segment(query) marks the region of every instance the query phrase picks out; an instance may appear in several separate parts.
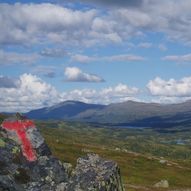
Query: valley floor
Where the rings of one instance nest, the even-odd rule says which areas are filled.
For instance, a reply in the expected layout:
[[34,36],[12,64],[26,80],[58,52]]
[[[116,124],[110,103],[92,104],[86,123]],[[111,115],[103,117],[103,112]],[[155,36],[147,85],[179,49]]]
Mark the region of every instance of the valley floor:
[[[72,163],[74,167],[77,158],[91,152],[96,153],[105,158],[114,160],[119,164],[121,171],[124,187],[130,191],[150,191],[152,190],[187,191],[191,190],[191,145],[189,141],[191,140],[191,131],[180,131],[180,127],[172,129],[168,129],[166,133],[161,133],[160,130],[154,129],[132,129],[112,128],[81,123],[57,122],[50,121],[48,122],[38,122],[37,124],[40,128],[53,152],[53,154],[63,161]],[[169,186],[166,188],[157,188],[156,184],[162,180],[168,181]]]

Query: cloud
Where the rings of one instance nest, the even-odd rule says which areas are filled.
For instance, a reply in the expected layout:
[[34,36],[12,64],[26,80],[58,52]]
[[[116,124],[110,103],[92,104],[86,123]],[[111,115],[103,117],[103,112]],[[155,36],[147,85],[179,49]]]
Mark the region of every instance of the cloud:
[[151,95],[155,96],[172,97],[191,97],[191,77],[185,77],[179,80],[172,79],[166,80],[164,80],[158,77],[154,78],[156,79],[150,81],[147,85],[147,87]]
[[[61,97],[54,87],[41,80],[41,79],[36,76],[29,74],[23,74],[17,79],[18,83],[16,87],[12,86],[12,84],[8,85],[13,87],[4,87],[0,88],[0,110],[6,112],[22,111],[23,112],[28,111],[34,109],[52,105],[61,101]],[[10,80],[11,79],[8,79],[8,84]]]
[[71,82],[104,82],[104,79],[94,74],[89,74],[82,71],[79,68],[75,67],[66,67],[65,70],[64,75],[65,73],[66,81]]
[[117,86],[113,87],[105,88],[100,91],[100,93],[98,93],[100,98],[102,97],[105,103],[117,102],[121,102],[129,100],[138,100],[132,96],[134,96],[139,93],[139,89],[135,87],[128,87],[127,85],[120,83]]
[[[113,0],[81,0],[82,3],[84,3],[96,5],[106,6],[121,7],[127,6],[127,7],[131,6],[129,7],[138,7],[142,5],[143,1],[144,0],[117,0],[119,1]],[[73,0],[73,2],[78,2],[74,0]]]
[[69,99],[82,101],[88,103],[96,103],[107,104],[112,103],[121,102],[129,100],[138,100],[135,96],[139,93],[139,89],[135,87],[129,87],[125,84],[119,83],[119,84],[113,87],[104,88],[100,90],[90,89],[76,89],[68,92],[64,92],[62,95],[64,100],[69,100]]
[[116,62],[133,61],[144,61],[145,59],[144,57],[135,55],[127,54],[123,54],[119,55],[115,55],[106,57],[103,58],[107,61]]
[[12,52],[5,52],[4,50],[0,50],[0,65],[6,65],[23,64],[31,64],[37,61],[40,57],[36,54],[27,54]]
[[97,58],[95,57],[93,57],[85,55],[79,54],[74,54],[76,55],[72,55],[71,58],[71,62],[75,62],[85,64],[93,62],[97,60]]
[[20,44],[27,45],[37,43],[46,43],[50,42],[68,44],[74,43],[75,44],[80,42],[83,38],[87,37],[87,33],[95,16],[96,12],[95,10],[91,10],[83,11],[69,9],[61,6],[47,3],[37,4],[29,3],[31,4],[23,4],[18,3],[14,4],[0,4],[0,21],[1,25],[0,32],[0,44],[4,45],[15,44]]
[[171,55],[163,57],[162,60],[167,61],[182,62],[191,62],[191,54],[187,54],[183,55]]
[[41,65],[37,66],[32,70],[32,73],[39,75],[42,75],[48,78],[52,78],[56,77],[56,71],[55,73],[56,68],[53,66],[39,66]]
[[90,89],[76,89],[69,91],[59,92],[51,85],[45,82],[37,76],[30,74],[24,74],[21,75],[18,79],[14,79],[7,77],[1,77],[0,80],[1,84],[0,93],[0,112],[26,112],[35,109],[53,105],[62,101],[70,100],[74,100],[83,101],[89,103],[96,103],[105,104],[109,103],[120,102],[128,100],[137,100],[135,97],[139,92],[138,88],[134,87],[130,87],[125,84],[120,83],[113,87],[107,87],[100,90]]
[[[63,7],[64,6],[47,3],[35,4],[22,4],[18,3],[14,4],[0,4],[0,21],[1,25],[0,32],[0,45],[7,45],[11,44],[24,45],[43,43],[63,44],[65,46],[99,46],[111,43],[121,44],[138,35],[149,32],[157,32],[165,34],[169,39],[186,43],[191,45],[191,33],[190,35],[191,25],[190,20],[191,14],[190,10],[191,2],[187,0],[183,0],[178,2],[175,0],[164,1],[166,0],[157,1],[153,0],[141,0],[121,1],[107,0],[103,1],[99,0],[83,0],[88,3],[92,2],[96,4],[105,4],[104,13],[93,8],[77,10]],[[107,9],[109,5],[114,6]]]
[[168,49],[165,44],[159,44],[158,47],[161,51],[166,51]]
[[88,103],[95,103],[95,101],[97,97],[97,91],[93,89],[73,89],[75,90],[67,91],[62,93],[63,100],[71,100],[80,101]]
[[94,9],[90,9],[86,11],[70,9],[57,5],[47,3],[37,4],[0,4],[0,21],[1,25],[0,34],[0,44],[23,44],[27,45],[33,43],[51,42],[56,43],[62,43],[67,46],[73,44],[73,46],[82,45],[90,46],[98,44],[115,43],[122,43],[132,37],[139,33],[143,30],[147,32],[153,31],[165,33],[171,39],[183,41],[187,43],[191,43],[190,26],[190,8],[191,4],[188,0],[183,0],[177,3],[175,0],[165,1],[163,0],[159,2],[154,0],[118,1],[111,0],[103,1],[92,1],[91,2],[102,3],[106,5],[119,5],[119,8],[106,9],[104,16]]
[[14,79],[8,78],[10,77],[0,76],[0,88],[16,88],[18,84],[16,80]]
[[144,43],[139,43],[137,46],[140,48],[151,48],[152,47],[152,43],[146,42],[142,42]]
[[[146,32],[144,33],[153,31],[162,33],[166,35],[170,39],[176,41],[184,42],[186,44],[191,44],[191,36],[189,31],[191,30],[190,20],[191,12],[190,13],[191,2],[186,0],[178,1],[178,4],[176,0],[165,1],[165,0],[158,1],[152,0],[145,0],[141,6],[136,8],[137,9],[131,8],[126,7],[117,9],[111,11],[111,17],[113,17],[113,20],[118,20],[118,25],[121,26],[131,26],[132,30],[135,34],[139,30]],[[124,34],[126,30],[127,31],[124,27]]]
[[[104,16],[94,9],[82,10],[78,10],[62,7],[64,6],[47,3],[35,4],[32,3],[28,4],[23,4],[18,3],[14,4],[0,4],[0,21],[1,25],[0,32],[0,45],[24,45],[26,46],[45,43],[46,44],[61,44],[67,47],[69,46],[78,47],[86,46],[87,47],[98,45],[105,45],[109,43],[122,43],[126,38],[135,34],[134,31],[130,25],[124,27],[122,23],[117,18],[113,18],[112,14],[108,10]],[[46,55],[45,51],[41,53]],[[51,55],[49,53],[47,55]]]
[[191,99],[190,95],[189,97],[173,97],[159,96],[160,97],[155,97],[150,100],[150,102],[154,103],[165,104],[170,104],[181,103],[189,100]]
[[[129,100],[140,101],[138,97],[141,93],[139,89],[135,87],[131,87],[125,84],[120,83],[115,86],[106,87],[98,90],[85,88],[86,89],[76,89],[69,91],[59,92],[51,85],[45,82],[37,76],[30,74],[23,74],[17,79],[6,77],[0,76],[0,112],[26,112],[35,109],[53,105],[60,102],[68,100],[75,100],[82,101],[88,103],[93,103],[106,104],[122,102]],[[166,81],[158,77],[148,82],[147,87],[151,94],[151,101],[161,103],[170,103],[181,102],[191,98],[191,77],[186,77],[179,80],[171,79]]]
[[70,60],[72,61],[70,62],[75,62],[84,64],[91,63],[96,61],[97,62],[103,61],[108,62],[122,62],[129,61],[133,62],[140,61],[144,61],[145,59],[144,57],[136,55],[127,54],[123,54],[107,56],[98,56],[100,57],[95,56],[91,56],[79,54],[75,54],[77,55],[72,55]]
[[50,57],[65,57],[69,54],[68,53],[65,49],[59,48],[55,48],[49,49],[51,48],[47,48],[43,50],[39,53],[43,56]]

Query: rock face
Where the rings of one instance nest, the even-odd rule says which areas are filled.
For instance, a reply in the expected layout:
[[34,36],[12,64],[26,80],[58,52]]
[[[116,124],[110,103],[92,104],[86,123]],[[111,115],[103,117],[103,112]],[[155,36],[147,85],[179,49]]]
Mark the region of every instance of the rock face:
[[[37,128],[27,128],[25,133],[33,148],[35,152],[36,156],[36,160],[32,161],[27,160],[27,157],[23,153],[21,140],[18,137],[17,133],[7,130],[0,126],[0,191],[25,191],[23,190],[32,191],[123,191],[120,174],[120,170],[116,163],[111,161],[107,161],[101,158],[95,154],[89,154],[85,157],[78,159],[76,168],[72,169],[70,164],[62,163],[56,158],[52,154],[44,139],[41,135]],[[11,119],[11,121],[17,121],[17,119]]]
[[120,171],[120,170],[116,163],[115,163],[111,161],[106,161],[99,157],[98,155],[94,154],[89,154],[85,157],[77,159],[77,164],[76,168],[72,171],[72,174],[67,184],[62,184],[58,185],[57,190],[57,191],[74,190],[87,190],[114,191],[121,191],[123,190],[121,182]]

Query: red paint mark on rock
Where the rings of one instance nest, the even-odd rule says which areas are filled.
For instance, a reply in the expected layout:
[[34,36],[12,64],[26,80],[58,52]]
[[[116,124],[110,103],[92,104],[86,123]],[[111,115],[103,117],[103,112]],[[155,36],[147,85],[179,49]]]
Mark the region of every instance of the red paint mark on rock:
[[34,123],[30,120],[18,120],[14,121],[5,121],[2,123],[2,127],[7,130],[11,131],[15,131],[18,137],[21,142],[22,150],[23,154],[29,161],[33,161],[37,160],[36,154],[33,148],[31,143],[26,134],[27,127],[28,128],[33,128],[35,127]]

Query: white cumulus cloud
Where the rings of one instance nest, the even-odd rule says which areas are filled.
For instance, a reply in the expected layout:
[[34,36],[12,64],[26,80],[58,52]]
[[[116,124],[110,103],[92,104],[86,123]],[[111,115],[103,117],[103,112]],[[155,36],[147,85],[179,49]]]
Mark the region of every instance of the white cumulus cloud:
[[45,42],[48,40],[50,42],[57,42],[72,43],[80,42],[80,39],[85,37],[90,25],[95,16],[96,12],[95,10],[91,10],[83,11],[69,9],[61,6],[48,3],[34,4],[33,3],[27,4],[23,4],[18,3],[14,4],[0,4],[0,21],[1,25],[0,32],[0,44],[22,44],[26,45],[34,43]]
[[83,72],[83,71],[76,67],[66,67],[65,70],[64,75],[65,73],[66,81],[71,82],[103,82],[104,80],[100,77],[94,74],[91,74]]
[[[98,45],[104,45],[108,43],[116,43],[118,44],[126,42],[136,35],[152,31],[164,33],[169,38],[177,41],[178,40],[190,44],[191,40],[190,29],[191,31],[191,22],[190,20],[191,14],[190,10],[191,6],[191,2],[187,0],[178,1],[176,0],[163,0],[159,1],[153,0],[140,0],[141,3],[135,4],[132,6],[127,6],[111,7],[111,9],[106,9],[104,14],[94,9],[78,10],[67,8],[57,4],[46,3],[36,4],[32,3],[28,4],[23,4],[19,3],[13,4],[8,4],[4,3],[0,4],[0,21],[1,25],[0,32],[0,45],[15,44],[22,44],[26,45],[34,43],[51,43],[61,43],[65,45],[81,46],[83,45],[87,46]],[[148,47],[149,45],[145,44],[141,46]]]
[[61,101],[61,99],[60,95],[54,87],[41,80],[41,79],[36,76],[29,74],[23,74],[15,81],[17,81],[17,85],[15,88],[14,86],[10,87],[1,87],[0,90],[0,105],[1,111],[8,112],[20,111],[24,112],[29,110],[51,105],[55,103],[57,103]]
[[30,74],[24,73],[19,78],[15,79],[7,77],[0,77],[0,112],[26,112],[35,109],[53,105],[62,101],[71,100],[75,100],[82,101],[88,103],[92,103],[107,104],[116,102],[120,102],[130,100],[138,100],[136,97],[139,92],[138,88],[134,87],[130,87],[125,84],[119,83],[118,85],[111,87],[106,87],[99,90],[86,88],[84,89],[74,89],[70,91],[59,92],[51,85],[45,82],[37,76]]
[[138,100],[135,96],[139,93],[139,89],[135,87],[129,87],[125,84],[119,83],[118,85],[111,87],[107,87],[100,90],[90,89],[76,89],[71,91],[65,92],[61,95],[63,95],[63,99],[66,100],[70,99],[77,100],[89,103],[97,103],[106,104],[118,102],[121,102],[129,100]]
[[147,85],[147,87],[151,94],[155,96],[175,97],[191,97],[191,77],[185,77],[179,80],[172,79],[166,80],[164,80],[159,77],[155,78],[155,79],[150,81]]

